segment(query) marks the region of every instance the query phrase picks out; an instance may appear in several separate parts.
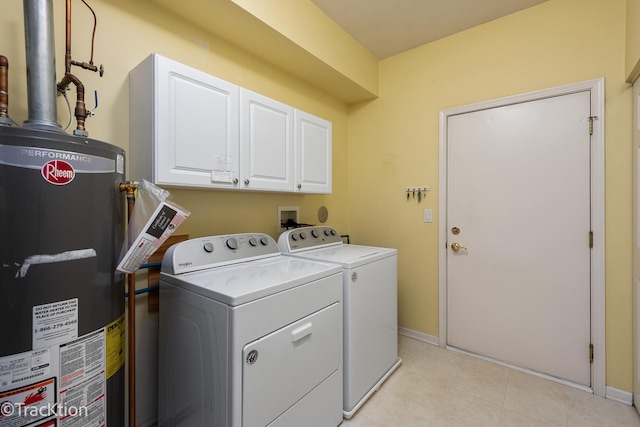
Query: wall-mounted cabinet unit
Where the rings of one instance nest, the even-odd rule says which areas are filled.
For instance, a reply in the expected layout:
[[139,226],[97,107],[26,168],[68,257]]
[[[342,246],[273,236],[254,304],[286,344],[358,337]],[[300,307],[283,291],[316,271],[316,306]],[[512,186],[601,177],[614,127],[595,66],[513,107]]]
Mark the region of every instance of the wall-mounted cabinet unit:
[[235,85],[154,53],[148,57],[130,73],[130,176],[135,180],[147,179],[161,186],[178,186],[200,188],[234,188],[238,186],[239,139],[238,135],[239,117],[238,112],[239,88]]
[[312,193],[331,193],[331,123],[325,120],[159,55],[153,53],[130,73],[130,176],[135,180],[146,179],[161,186],[220,189]]

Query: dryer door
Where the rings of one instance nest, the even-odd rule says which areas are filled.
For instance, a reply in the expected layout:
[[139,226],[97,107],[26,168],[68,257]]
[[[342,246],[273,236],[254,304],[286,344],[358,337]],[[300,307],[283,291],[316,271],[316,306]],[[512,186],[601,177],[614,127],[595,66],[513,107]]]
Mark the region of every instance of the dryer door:
[[339,368],[341,363],[342,309],[340,303],[335,303],[323,309],[246,345],[243,350],[243,403],[242,407],[243,427],[264,427],[291,407]]

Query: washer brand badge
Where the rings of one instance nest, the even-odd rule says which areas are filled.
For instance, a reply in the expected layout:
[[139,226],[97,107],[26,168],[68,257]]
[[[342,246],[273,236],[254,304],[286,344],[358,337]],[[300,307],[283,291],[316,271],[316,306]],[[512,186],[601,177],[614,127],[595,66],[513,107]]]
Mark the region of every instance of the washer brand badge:
[[65,185],[71,182],[75,177],[75,171],[72,165],[63,160],[51,160],[44,164],[41,171],[44,179],[49,182],[55,185]]

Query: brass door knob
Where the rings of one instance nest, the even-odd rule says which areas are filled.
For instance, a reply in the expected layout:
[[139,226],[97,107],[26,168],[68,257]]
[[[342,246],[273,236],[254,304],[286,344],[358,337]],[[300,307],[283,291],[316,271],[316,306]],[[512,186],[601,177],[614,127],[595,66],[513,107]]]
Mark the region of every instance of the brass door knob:
[[458,243],[456,242],[451,244],[451,249],[455,252],[457,252],[461,249],[467,250],[467,248],[462,246]]

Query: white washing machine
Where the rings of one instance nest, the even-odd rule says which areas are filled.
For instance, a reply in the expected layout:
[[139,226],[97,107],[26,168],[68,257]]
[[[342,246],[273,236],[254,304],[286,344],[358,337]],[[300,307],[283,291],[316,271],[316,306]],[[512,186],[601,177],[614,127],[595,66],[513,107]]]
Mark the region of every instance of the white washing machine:
[[342,279],[340,270],[336,265],[282,256],[274,239],[265,234],[254,233],[198,238],[173,245],[164,255],[160,280],[159,345],[159,426],[246,427],[283,426],[337,426],[342,420]]
[[342,239],[334,228],[321,226],[314,226],[289,230],[281,234],[278,240],[278,244],[282,253],[303,259],[335,263],[341,267],[343,280],[343,318],[344,328],[343,337],[344,377],[343,414],[345,418],[350,418],[395,370],[401,362],[397,349],[397,249],[347,244],[343,244]]

